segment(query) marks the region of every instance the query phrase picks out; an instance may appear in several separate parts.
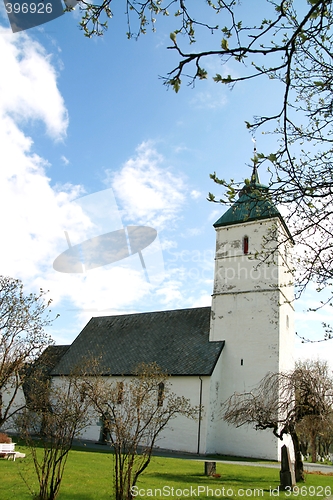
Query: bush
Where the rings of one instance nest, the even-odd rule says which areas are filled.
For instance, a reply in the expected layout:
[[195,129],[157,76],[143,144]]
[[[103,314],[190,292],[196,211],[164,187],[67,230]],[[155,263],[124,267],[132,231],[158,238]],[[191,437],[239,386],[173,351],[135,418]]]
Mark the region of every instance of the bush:
[[7,434],[0,432],[0,443],[4,443],[8,444],[12,442],[12,440]]

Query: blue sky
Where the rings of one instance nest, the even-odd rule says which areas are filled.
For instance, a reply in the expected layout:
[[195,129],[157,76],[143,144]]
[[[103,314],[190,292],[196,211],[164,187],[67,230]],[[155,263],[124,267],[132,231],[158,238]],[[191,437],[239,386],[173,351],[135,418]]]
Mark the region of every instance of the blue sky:
[[[0,83],[1,204],[2,219],[1,273],[22,279],[29,290],[37,291],[39,287],[51,291],[53,315],[60,314],[50,331],[57,343],[71,343],[92,315],[148,311],[210,305],[213,281],[215,238],[213,224],[226,208],[205,201],[209,191],[220,194],[208,176],[215,170],[221,178],[241,180],[249,176],[253,145],[244,123],[256,114],[274,109],[281,91],[275,82],[252,82],[237,87],[232,91],[214,83],[211,78],[197,83],[194,89],[184,85],[178,94],[166,89],[158,75],[165,75],[176,63],[175,54],[166,50],[172,25],[168,19],[162,19],[155,32],[128,42],[126,35],[126,20],[120,10],[110,22],[109,31],[100,39],[86,39],[78,27],[79,17],[77,12],[65,15],[49,23],[22,33],[12,34],[4,10],[0,8],[0,56],[2,72]],[[147,225],[157,229],[164,262],[164,280],[154,285],[148,283],[137,254],[120,262],[80,275],[57,273],[52,266],[54,259],[67,248],[64,230],[77,242],[85,240],[91,226],[73,200],[112,188],[123,225]],[[329,310],[305,315],[304,310],[313,303],[310,292],[297,303],[297,331],[306,337],[321,338],[320,321],[329,322]],[[297,340],[297,355],[305,358],[310,356],[333,357],[333,342],[303,345]],[[275,136],[261,135],[256,137],[259,150],[267,152],[274,147]],[[207,61],[205,66],[210,73],[228,71],[216,60]],[[266,173],[261,171],[261,180],[265,181]]]

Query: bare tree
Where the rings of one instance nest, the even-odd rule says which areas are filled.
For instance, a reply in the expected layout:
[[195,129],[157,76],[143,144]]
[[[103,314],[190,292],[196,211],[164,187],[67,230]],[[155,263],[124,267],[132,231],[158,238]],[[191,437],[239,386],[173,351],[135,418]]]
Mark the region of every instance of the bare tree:
[[42,362],[29,373],[29,394],[27,407],[18,415],[16,420],[17,430],[30,450],[34,467],[38,481],[38,494],[34,497],[40,500],[55,500],[59,492],[69,452],[72,447],[73,441],[90,422],[91,413],[88,400],[84,391],[84,386],[81,373],[74,373],[67,377],[62,378],[55,384],[48,375],[45,369],[45,355]]
[[323,419],[312,416],[305,416],[301,422],[297,424],[297,433],[300,437],[300,441],[304,443],[305,442],[310,444],[311,452],[311,461],[316,464],[317,458],[318,438],[321,432],[325,426]]
[[24,380],[24,370],[26,366],[39,356],[46,346],[50,345],[52,341],[49,335],[45,333],[44,329],[51,321],[48,315],[51,300],[46,300],[44,291],[40,290],[39,294],[25,294],[21,281],[8,277],[0,276],[0,427],[24,407],[24,399],[18,403],[18,396]]
[[322,437],[324,442],[328,440],[330,442],[332,438],[333,408],[333,380],[332,373],[329,368],[327,362],[320,361],[312,362],[307,361],[302,364],[300,369],[304,370],[310,380],[303,382],[304,374],[300,373],[296,382],[303,387],[303,394],[309,393],[308,399],[312,398],[308,404],[309,408],[317,398],[317,411],[309,411],[305,410],[306,415],[301,419],[296,428],[298,434],[307,436],[311,449],[312,462],[317,462],[317,451],[320,437]]
[[329,457],[329,454],[331,450],[332,452],[333,438],[333,411],[332,414],[329,418],[326,425],[322,428],[321,427],[320,433],[318,439],[318,449],[320,454],[325,457]]
[[115,496],[117,500],[128,500],[134,497],[134,488],[140,474],[148,467],[156,440],[172,419],[180,415],[190,418],[198,418],[199,408],[190,406],[190,401],[171,392],[168,386],[168,377],[160,370],[156,364],[147,365],[143,364],[138,369],[135,376],[116,381],[104,379],[98,376],[87,379],[85,389],[95,409],[101,417],[104,424],[104,434],[114,451]]
[[284,435],[290,435],[293,443],[295,456],[295,471],[296,481],[304,481],[303,465],[299,437],[297,430],[297,425],[307,418],[323,422],[331,416],[333,400],[333,380],[332,375],[329,371],[327,363],[319,361],[306,361],[297,365],[294,371],[287,373],[268,373],[259,384],[255,391],[242,394],[235,394],[224,403],[224,419],[229,423],[237,426],[248,425],[254,425],[256,430],[271,429],[274,435],[282,440]]

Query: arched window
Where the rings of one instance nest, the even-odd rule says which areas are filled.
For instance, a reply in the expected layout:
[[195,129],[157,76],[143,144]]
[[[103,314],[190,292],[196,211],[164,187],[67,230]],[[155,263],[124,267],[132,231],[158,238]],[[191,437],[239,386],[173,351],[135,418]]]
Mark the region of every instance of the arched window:
[[245,255],[249,253],[249,238],[248,236],[244,236],[243,239],[243,252]]

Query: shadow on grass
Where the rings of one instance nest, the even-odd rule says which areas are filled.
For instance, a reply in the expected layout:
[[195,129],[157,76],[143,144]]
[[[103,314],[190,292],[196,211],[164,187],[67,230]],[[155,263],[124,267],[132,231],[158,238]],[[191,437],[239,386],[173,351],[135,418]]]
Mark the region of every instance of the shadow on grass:
[[220,486],[236,488],[259,488],[265,491],[269,491],[266,486],[269,484],[279,485],[279,474],[263,474],[258,470],[254,476],[253,474],[253,469],[247,470],[245,469],[232,471],[229,466],[228,468],[220,468],[218,471],[218,477],[210,477],[197,471],[193,472],[177,473],[168,472],[164,473],[153,472],[150,474],[147,472],[146,480],[150,477],[164,484],[175,484],[180,483],[189,486],[195,484],[196,486],[215,487],[222,487]]
[[[209,484],[210,482],[219,483],[223,482],[224,485],[229,484],[244,484],[244,477],[240,477],[239,475],[225,474],[222,472],[219,477],[210,477],[203,474],[169,474],[171,473],[163,474],[156,474],[152,473],[151,475],[156,478],[166,483],[172,482],[179,483],[179,482],[189,484]],[[267,478],[255,478],[256,483],[267,483]],[[249,480],[249,483],[254,481]]]
[[85,452],[92,453],[99,453],[113,455],[114,453],[113,449],[110,447],[101,446],[100,448],[95,447],[93,448],[88,446],[82,445],[75,445],[70,449],[73,451]]
[[[63,496],[64,498],[64,500],[96,500],[98,497],[98,493],[96,497],[96,495],[85,495],[81,493],[67,493]],[[60,490],[59,499],[62,498],[61,493],[61,491]],[[112,498],[111,495],[109,496],[110,500]]]

